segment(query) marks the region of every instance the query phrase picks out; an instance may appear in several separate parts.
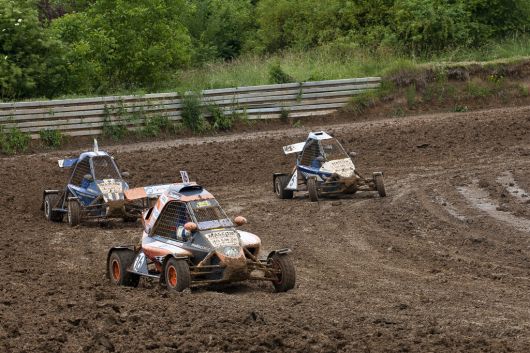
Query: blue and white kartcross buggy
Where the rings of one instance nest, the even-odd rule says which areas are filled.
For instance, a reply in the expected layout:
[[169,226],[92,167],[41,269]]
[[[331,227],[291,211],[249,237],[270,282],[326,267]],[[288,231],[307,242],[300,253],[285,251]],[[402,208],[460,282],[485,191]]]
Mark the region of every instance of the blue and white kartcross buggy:
[[292,199],[295,191],[307,191],[311,202],[318,201],[319,196],[343,194],[353,194],[358,191],[376,191],[383,198],[386,194],[382,172],[374,172],[371,179],[366,179],[358,173],[352,160],[354,152],[348,154],[337,140],[326,133],[322,132],[311,132],[306,141],[295,144],[284,146],[283,150],[285,154],[297,154],[296,165],[291,174],[279,173],[273,174],[273,181],[274,191],[280,199]]
[[140,216],[142,211],[146,206],[129,203],[124,199],[124,191],[130,188],[123,178],[130,175],[126,172],[121,173],[113,157],[103,151],[99,151],[96,140],[94,140],[94,151],[80,153],[79,158],[58,160],[59,167],[72,169],[67,185],[62,189],[48,189],[43,192],[42,210],[49,221],[61,222],[66,214],[69,225],[75,226],[85,219],[121,218],[125,221],[134,221]]

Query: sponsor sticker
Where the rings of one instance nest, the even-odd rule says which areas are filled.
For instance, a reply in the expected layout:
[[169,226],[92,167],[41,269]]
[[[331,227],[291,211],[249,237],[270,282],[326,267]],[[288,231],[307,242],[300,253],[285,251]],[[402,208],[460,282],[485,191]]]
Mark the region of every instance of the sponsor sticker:
[[207,207],[211,205],[210,201],[197,201],[199,202],[195,202],[197,203],[195,204],[197,208]]
[[215,248],[226,246],[239,246],[239,239],[236,233],[232,231],[220,231],[216,232],[210,233],[205,236]]

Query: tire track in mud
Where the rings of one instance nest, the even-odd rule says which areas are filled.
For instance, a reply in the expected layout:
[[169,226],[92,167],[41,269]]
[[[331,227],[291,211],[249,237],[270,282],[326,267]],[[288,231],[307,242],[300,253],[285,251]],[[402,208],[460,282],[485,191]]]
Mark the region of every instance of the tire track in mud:
[[473,180],[471,184],[467,186],[462,186],[457,189],[462,195],[465,198],[476,208],[486,213],[491,217],[512,227],[520,231],[530,233],[530,220],[516,216],[506,211],[499,210],[500,207],[498,203],[491,198],[487,192],[479,187],[477,180]]

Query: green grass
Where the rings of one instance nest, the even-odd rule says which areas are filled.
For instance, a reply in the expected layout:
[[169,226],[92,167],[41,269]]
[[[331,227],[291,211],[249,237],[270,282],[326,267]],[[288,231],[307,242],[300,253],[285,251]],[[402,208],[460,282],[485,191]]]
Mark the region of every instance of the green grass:
[[207,64],[201,68],[192,69],[181,72],[175,78],[179,83],[167,91],[195,90],[271,84],[270,69],[277,66],[296,82],[326,80],[357,77],[378,76],[387,76],[397,72],[404,71],[420,70],[426,66],[455,65],[469,62],[486,63],[490,61],[499,62],[511,62],[530,58],[530,36],[522,36],[487,44],[479,49],[459,48],[429,57],[411,57],[389,50],[383,50],[372,52],[356,47],[337,48],[336,46],[325,46],[307,51],[288,51],[277,55],[269,56],[247,55],[229,62],[220,62]]
[[[229,62],[218,61],[205,64],[199,68],[192,68],[177,72],[164,84],[164,88],[155,92],[149,92],[140,89],[128,91],[124,90],[112,92],[107,95],[123,95],[170,92],[198,91],[208,89],[272,84],[276,75],[271,75],[271,69],[290,77],[295,82],[328,80],[357,77],[380,76],[384,77],[400,72],[420,71],[426,67],[440,67],[466,64],[471,62],[483,65],[514,62],[522,60],[530,60],[530,36],[526,35],[489,43],[478,49],[464,47],[446,51],[429,57],[415,57],[387,49],[369,51],[355,45],[328,45],[305,51],[290,50],[282,53],[268,56],[246,54]],[[88,97],[81,95],[68,95],[56,99],[79,98]]]

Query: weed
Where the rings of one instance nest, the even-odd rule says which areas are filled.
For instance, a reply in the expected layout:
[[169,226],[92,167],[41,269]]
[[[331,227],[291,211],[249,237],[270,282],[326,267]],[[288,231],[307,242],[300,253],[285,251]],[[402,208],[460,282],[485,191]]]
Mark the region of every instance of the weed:
[[475,82],[469,82],[467,85],[466,90],[471,97],[474,98],[483,98],[488,96],[491,94],[491,90],[487,87]]
[[278,63],[273,63],[269,68],[269,82],[275,84],[280,84],[294,82],[294,79],[282,69],[280,64]]
[[302,127],[302,123],[301,120],[296,120],[292,125],[292,127],[297,128]]
[[453,108],[453,112],[466,112],[468,111],[468,107],[464,105],[455,105]]
[[182,103],[182,119],[184,126],[190,129],[194,132],[203,132],[209,130],[209,124],[205,119],[203,115],[201,102],[201,98],[199,94],[194,92],[186,92],[182,97],[181,101]]
[[208,105],[208,110],[210,114],[210,118],[208,120],[210,124],[214,130],[228,130],[232,128],[234,122],[237,118],[237,113],[234,106],[230,113],[231,114],[226,114],[219,106],[215,104]]
[[149,137],[154,137],[158,136],[161,132],[170,133],[175,132],[174,124],[170,121],[168,117],[164,115],[155,115],[157,116],[147,117],[144,120],[144,124],[139,131],[141,135]]
[[369,108],[373,107],[379,100],[378,96],[377,91],[367,91],[360,94],[353,96],[350,101],[346,108],[347,111],[351,111],[358,114],[365,112]]
[[405,112],[403,108],[402,107],[398,107],[392,112],[392,116],[398,118],[396,117],[401,117],[405,116]]
[[63,135],[61,131],[53,129],[45,129],[39,131],[40,139],[42,143],[46,146],[50,147],[55,148],[59,147],[62,143],[64,135]]
[[529,86],[521,84],[519,84],[518,87],[519,94],[524,97],[528,97],[530,92],[529,91]]
[[[119,140],[126,136],[128,130],[122,122],[120,118],[124,113],[124,106],[113,107],[109,108],[106,104],[103,112],[104,117],[102,129],[103,136],[109,137],[114,140]],[[118,118],[116,121],[113,117],[114,115]]]
[[289,114],[290,114],[289,110],[285,107],[284,106],[281,108],[280,115],[280,119],[286,123],[289,118]]
[[405,92],[407,103],[408,108],[411,109],[415,106],[416,102],[416,89],[415,85],[412,85],[407,87]]
[[3,126],[0,126],[0,151],[7,154],[13,154],[17,152],[22,152],[28,149],[31,138],[29,134],[21,131],[19,128],[15,127],[12,128],[8,131],[5,130]]

